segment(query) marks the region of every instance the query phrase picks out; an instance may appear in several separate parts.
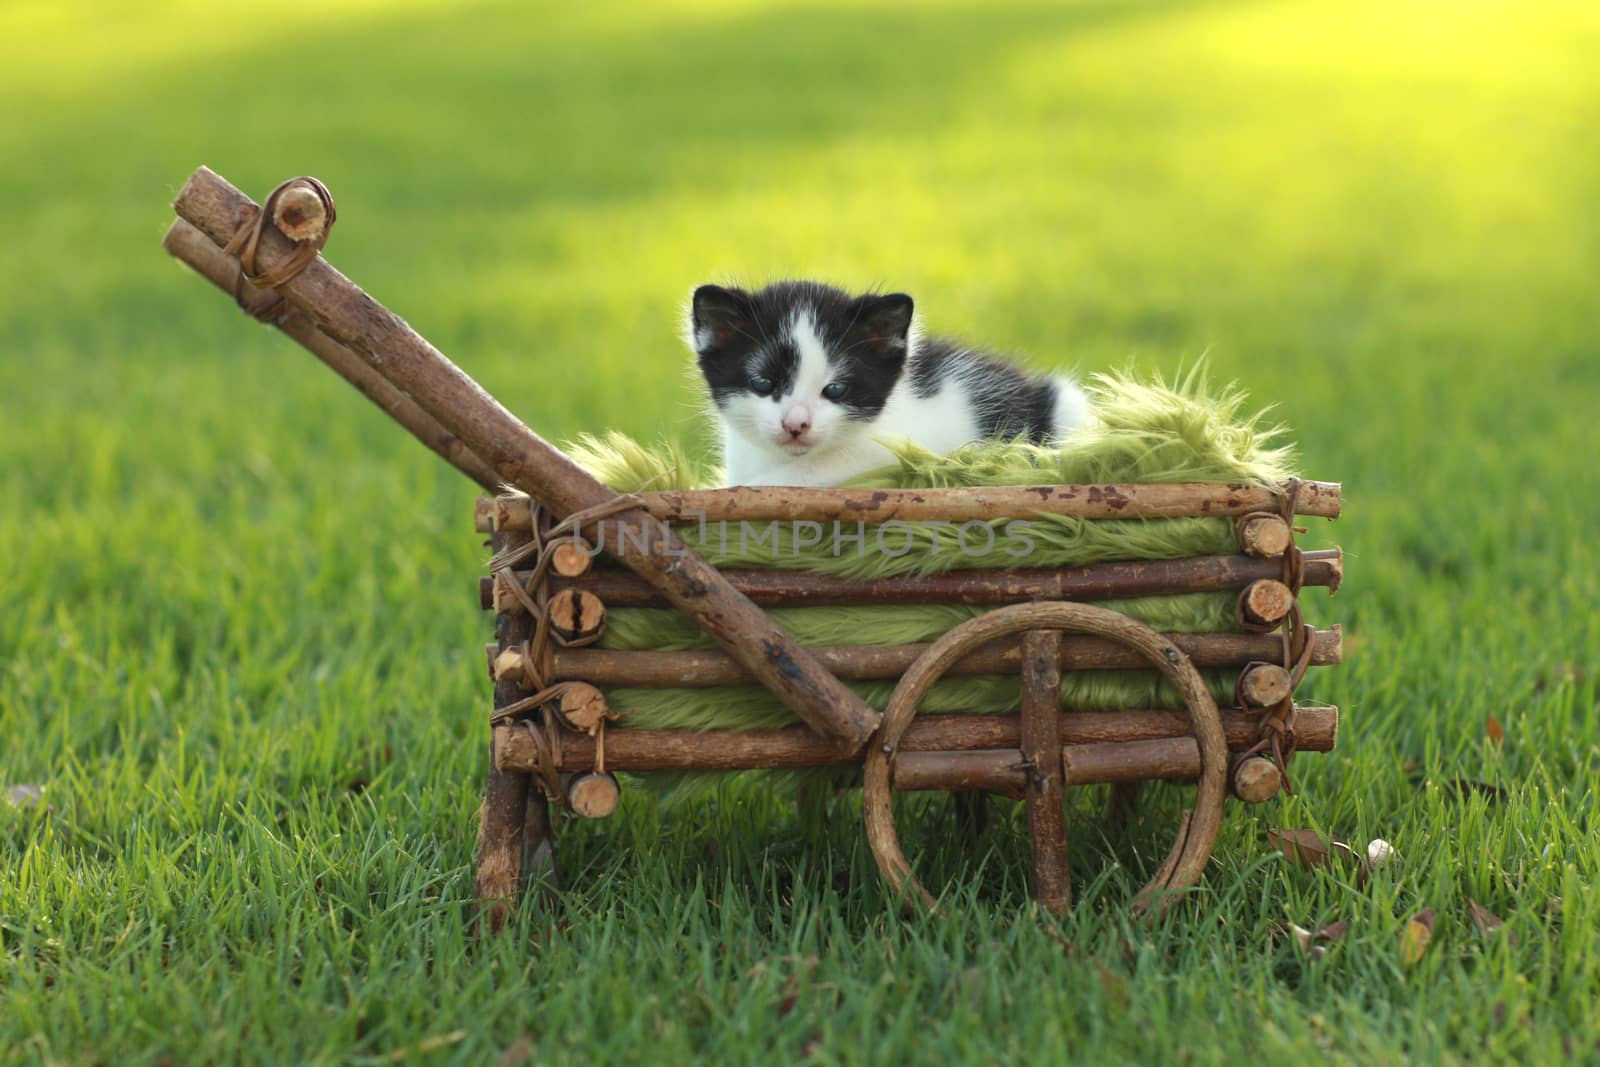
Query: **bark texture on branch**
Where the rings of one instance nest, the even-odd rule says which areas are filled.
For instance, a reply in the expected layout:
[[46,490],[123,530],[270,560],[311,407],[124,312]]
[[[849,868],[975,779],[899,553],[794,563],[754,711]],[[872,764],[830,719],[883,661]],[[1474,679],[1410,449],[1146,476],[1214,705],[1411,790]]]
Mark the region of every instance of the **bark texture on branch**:
[[[308,316],[277,296],[276,291],[259,289],[245,282],[238,291],[245,311],[278,329],[312,353],[431,450],[486,490],[497,491],[504,482],[489,466],[406,395],[402,393],[348,348],[324,334]],[[239,261],[224,253],[211,239],[183,219],[173,220],[162,245],[173,256],[232,297],[239,277]]]
[[[509,768],[496,748],[505,738],[496,731],[490,738],[490,768],[481,810],[476,871],[476,894],[491,932],[501,929],[515,909],[517,897],[529,882],[542,877],[554,878],[554,854],[547,805],[531,784],[528,773]],[[498,648],[502,656],[509,646],[525,642],[533,632],[529,617],[501,616],[497,621]],[[525,695],[518,678],[508,673],[494,682],[495,707],[511,705]],[[529,539],[529,534],[513,532],[495,535],[495,549],[515,548]]]
[[[1069,746],[1062,750],[1064,784],[1069,786],[1116,785],[1158,780],[1193,781],[1200,776],[1202,763],[1198,743],[1191,737]],[[1025,796],[1028,771],[1015,750],[974,750],[970,751],[905,753],[895,763],[893,787],[897,792],[963,789],[975,789],[1017,797]]]
[[1062,790],[1059,697],[1061,678],[1059,662],[1060,633],[1033,629],[1022,636],[1022,686],[1020,755],[1026,766],[1025,802],[1033,860],[1035,899],[1051,914],[1061,914],[1071,901]]
[[[608,770],[642,773],[661,771],[729,772],[762,769],[802,769],[858,763],[861,757],[847,753],[803,726],[751,731],[640,730],[614,725],[605,732],[605,762]],[[1020,749],[1021,723],[1019,715],[956,715],[919,715],[900,740],[900,753],[995,748]],[[1112,712],[1060,712],[1057,729],[1063,747],[1169,739],[1189,734],[1187,715],[1181,711],[1131,710]],[[1311,705],[1296,710],[1296,735],[1300,751],[1331,751],[1337,742],[1338,708]],[[496,729],[496,755],[503,769],[530,771],[537,765],[536,748],[526,730],[503,725]],[[595,768],[597,739],[580,734],[564,733],[559,748],[559,772],[580,772]],[[1260,714],[1224,709],[1222,723],[1228,748],[1242,751],[1258,740]]]
[[[278,289],[325,333],[351,350],[491,465],[504,482],[532,495],[559,517],[615,505],[620,498],[526,426],[406,324],[320,258]],[[794,639],[646,512],[632,507],[608,518],[611,528],[633,530],[637,540],[621,537],[612,554],[655,586],[802,719],[820,731],[854,745],[861,745],[877,726],[880,716],[822,668]],[[177,214],[224,247],[257,204],[204,166],[188,180],[174,204]],[[272,272],[294,256],[295,246],[275,228],[264,227],[257,251],[258,270]]]
[[[1194,517],[1235,517],[1253,512],[1278,509],[1278,488],[1240,483],[1171,483],[1167,484],[1054,485],[1023,487],[939,488],[885,490],[754,487],[648,492],[639,494],[645,510],[660,520],[673,523],[799,521],[880,523],[942,520],[951,522],[1028,517],[1047,514],[1094,519],[1137,519]],[[1305,481],[1298,489],[1297,515],[1336,518],[1340,510],[1340,484]],[[526,508],[512,505],[503,514],[502,528],[517,528],[528,523]]]
[[[723,570],[734,587],[761,606],[851,606],[865,604],[944,603],[978,605],[996,605],[1034,600],[1110,600],[1144,596],[1203,592],[1242,587],[1258,580],[1281,576],[1282,563],[1240,555],[1160,561],[1104,563],[1076,567],[1005,570],[970,570],[870,579],[854,579],[803,571],[763,570]],[[578,588],[592,592],[611,607],[660,607],[668,603],[647,583],[627,571],[598,568],[579,578],[552,577],[551,589]],[[1305,586],[1334,587],[1342,580],[1342,553],[1336,548],[1305,553]],[[480,606],[508,610],[521,603],[508,591],[496,603],[493,577],[480,579]],[[530,571],[515,571],[515,579],[526,585]]]
[[[633,686],[667,688],[700,688],[747,683],[752,680],[739,664],[717,651],[625,651],[585,648],[555,650],[553,677],[559,680],[581,680],[603,686]],[[898,679],[931,644],[853,646],[813,646],[809,650],[824,667],[847,681]],[[1277,635],[1265,634],[1168,634],[1173,644],[1199,667],[1242,667],[1255,660],[1282,658],[1282,643]],[[1063,670],[1142,669],[1151,666],[1142,656],[1104,638],[1072,635],[1063,640],[1062,666]],[[947,672],[952,675],[1018,674],[1020,657],[1016,640],[1001,640],[982,645],[955,662]],[[1311,666],[1338,664],[1342,657],[1342,631],[1338,626],[1314,632]]]

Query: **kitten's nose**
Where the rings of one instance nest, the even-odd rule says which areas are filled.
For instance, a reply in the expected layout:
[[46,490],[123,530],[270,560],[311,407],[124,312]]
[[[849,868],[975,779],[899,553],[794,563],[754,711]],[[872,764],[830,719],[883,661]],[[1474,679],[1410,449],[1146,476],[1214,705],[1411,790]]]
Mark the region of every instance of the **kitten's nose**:
[[810,411],[806,408],[798,405],[789,409],[782,418],[781,423],[784,429],[794,438],[800,437],[811,428]]

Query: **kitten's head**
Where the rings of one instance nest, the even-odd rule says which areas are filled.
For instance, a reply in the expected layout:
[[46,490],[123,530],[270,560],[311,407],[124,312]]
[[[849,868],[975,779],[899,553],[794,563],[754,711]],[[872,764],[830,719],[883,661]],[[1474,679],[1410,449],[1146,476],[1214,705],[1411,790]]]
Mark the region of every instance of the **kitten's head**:
[[913,300],[904,294],[854,296],[828,286],[804,282],[779,282],[754,292],[705,284],[694,291],[687,334],[715,404],[730,433],[763,452],[794,457],[830,451],[866,434],[904,370],[911,345]]

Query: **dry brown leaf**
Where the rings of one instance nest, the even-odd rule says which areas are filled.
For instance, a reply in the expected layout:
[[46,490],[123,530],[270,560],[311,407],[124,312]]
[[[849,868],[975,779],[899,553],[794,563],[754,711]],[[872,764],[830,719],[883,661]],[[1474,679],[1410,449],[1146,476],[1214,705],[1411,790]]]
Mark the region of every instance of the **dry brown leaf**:
[[1401,962],[1408,967],[1420,961],[1430,943],[1435,923],[1435,910],[1431,908],[1421,910],[1409,920],[1401,932],[1400,953]]
[[1349,926],[1348,922],[1341,921],[1319,927],[1313,938],[1318,941],[1335,942],[1342,941],[1348,930]]
[[1495,717],[1491,716],[1487,719],[1486,728],[1486,733],[1491,742],[1497,745],[1503,745],[1505,737],[1505,731],[1501,723]]
[[1482,936],[1488,936],[1500,930],[1504,925],[1504,920],[1469,898],[1467,902],[1471,920],[1478,933]]
[[1269,829],[1267,833],[1269,843],[1280,850],[1292,864],[1308,869],[1315,869],[1329,866],[1329,846],[1314,830],[1301,830]]
[[1332,868],[1336,859],[1341,866],[1347,865],[1353,869],[1358,887],[1364,886],[1370,873],[1370,867],[1364,858],[1347,844],[1337,840],[1327,841],[1313,830],[1294,830],[1268,829],[1268,842],[1280,850],[1292,864],[1307,869]]
[[531,1036],[526,1032],[522,1032],[513,1042],[502,1051],[496,1061],[497,1067],[519,1067],[533,1058],[535,1050]]
[[1288,931],[1299,948],[1303,951],[1310,951],[1314,936],[1311,931],[1292,923],[1288,923]]
[[792,1012],[798,1001],[802,985],[808,982],[818,963],[818,956],[810,955],[799,960],[784,982],[782,996],[778,1010],[779,1017],[783,1018]]
[[1365,856],[1351,848],[1347,843],[1335,840],[1331,844],[1331,855],[1339,859],[1345,866],[1353,869],[1355,873],[1355,880],[1358,888],[1364,888],[1371,872],[1371,867]]

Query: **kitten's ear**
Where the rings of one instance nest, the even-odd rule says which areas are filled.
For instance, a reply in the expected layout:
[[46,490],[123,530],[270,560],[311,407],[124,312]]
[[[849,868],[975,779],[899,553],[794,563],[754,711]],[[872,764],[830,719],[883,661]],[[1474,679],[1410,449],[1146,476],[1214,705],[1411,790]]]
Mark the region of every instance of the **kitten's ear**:
[[706,355],[724,347],[741,332],[750,319],[750,305],[748,293],[736,288],[732,289],[711,285],[703,285],[694,290],[691,306],[690,337],[694,350],[701,355]]
[[857,329],[865,333],[868,346],[876,353],[888,355],[904,355],[909,347],[909,336],[915,304],[909,295],[902,293],[860,297],[861,310],[857,318]]

